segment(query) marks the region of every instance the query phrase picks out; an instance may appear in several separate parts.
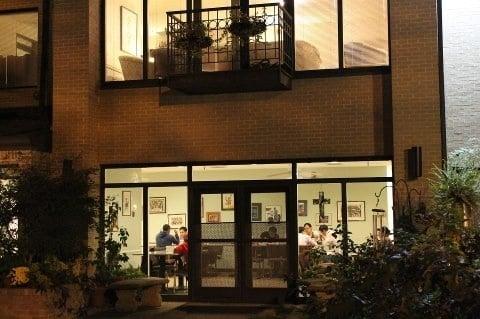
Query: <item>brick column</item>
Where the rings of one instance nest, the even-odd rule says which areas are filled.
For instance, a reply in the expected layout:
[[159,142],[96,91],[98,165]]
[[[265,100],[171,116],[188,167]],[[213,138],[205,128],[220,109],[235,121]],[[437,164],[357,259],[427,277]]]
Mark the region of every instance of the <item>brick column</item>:
[[96,1],[60,0],[54,2],[53,11],[53,80],[54,84],[53,95],[53,156],[58,160],[65,158],[74,159],[75,166],[88,167],[96,167],[95,116],[95,100],[94,96],[96,82],[92,80],[93,64],[96,60],[91,55],[98,56],[99,52],[92,52],[99,47],[93,44],[94,40],[98,42],[98,32],[90,35],[92,20],[98,27],[98,12],[92,18],[90,8]]
[[442,156],[441,147],[441,128],[439,83],[437,17],[436,0],[391,0],[390,8],[391,42],[392,91],[393,113],[393,134],[395,167],[394,169],[396,180],[406,177],[405,160],[405,150],[413,146],[421,146],[423,150],[423,178],[411,183],[412,186],[418,189],[425,189],[433,167],[441,165]]

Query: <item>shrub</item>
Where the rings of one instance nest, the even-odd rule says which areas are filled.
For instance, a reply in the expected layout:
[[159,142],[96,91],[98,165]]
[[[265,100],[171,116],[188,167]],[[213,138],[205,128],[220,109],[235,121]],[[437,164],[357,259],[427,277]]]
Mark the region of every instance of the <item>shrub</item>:
[[466,225],[463,210],[458,210],[458,205],[478,206],[480,195],[480,175],[475,160],[476,152],[464,152],[460,155],[454,154],[454,158],[442,169],[436,169],[436,179],[432,181],[433,202],[428,207],[422,203],[415,207],[408,203],[408,218],[404,219],[403,230],[398,228],[395,234],[395,242],[386,242],[374,243],[371,239],[360,245],[349,245],[349,257],[337,256],[333,257],[334,265],[327,275],[317,275],[313,278],[327,277],[335,293],[331,299],[311,297],[305,312],[311,318],[477,318],[480,313],[480,229],[477,224]]

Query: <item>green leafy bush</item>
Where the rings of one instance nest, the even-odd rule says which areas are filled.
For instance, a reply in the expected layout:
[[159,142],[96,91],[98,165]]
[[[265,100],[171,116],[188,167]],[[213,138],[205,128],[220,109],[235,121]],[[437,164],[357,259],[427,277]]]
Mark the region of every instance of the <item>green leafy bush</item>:
[[[16,170],[9,178],[8,183],[0,185],[0,284],[8,284],[12,268],[22,266],[27,269],[28,282],[23,285],[51,295],[55,306],[62,311],[70,311],[67,302],[69,291],[68,285],[77,285],[79,290],[75,294],[80,303],[74,307],[74,311],[82,311],[81,299],[87,284],[85,272],[89,250],[87,243],[87,235],[97,212],[98,202],[91,192],[93,184],[92,178],[93,170],[72,170],[58,173],[49,165],[50,161],[46,158],[29,167]],[[18,227],[10,227],[18,221]]]
[[395,242],[375,242],[370,240],[360,245],[349,245],[349,257],[337,255],[333,259],[334,265],[328,274],[319,274],[312,276],[317,279],[324,277],[329,281],[334,292],[333,298],[310,297],[305,313],[311,318],[462,318],[477,318],[480,314],[480,229],[476,223],[466,227],[463,211],[458,209],[458,204],[476,207],[480,201],[480,175],[474,160],[470,161],[474,152],[464,152],[461,160],[457,157],[441,170],[436,170],[436,179],[432,181],[433,202],[427,206],[420,202],[416,208],[408,202],[405,218],[395,233]]

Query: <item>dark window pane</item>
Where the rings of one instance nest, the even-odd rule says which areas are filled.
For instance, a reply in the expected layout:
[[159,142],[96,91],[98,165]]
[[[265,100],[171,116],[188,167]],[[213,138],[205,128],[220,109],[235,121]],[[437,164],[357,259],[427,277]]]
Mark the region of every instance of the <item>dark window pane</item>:
[[287,244],[283,242],[274,243],[262,242],[254,242],[252,245],[252,284],[253,288],[286,288],[287,286],[286,282],[284,279],[287,274],[288,265],[287,262]]
[[345,67],[376,66],[388,65],[388,9],[387,0],[343,0],[343,7],[344,45],[344,63]]
[[235,287],[236,285],[235,243],[201,243],[201,287]]
[[105,81],[139,80],[143,79],[143,0],[132,0],[123,6],[119,1],[113,0],[105,0],[105,25],[106,29],[105,44]]
[[300,1],[295,1],[295,44],[296,56],[295,67],[296,71],[326,69],[334,69],[339,67],[338,54],[338,37],[337,0],[302,0]]
[[37,85],[38,63],[38,12],[26,12],[24,13],[6,14],[0,15],[0,87],[12,87],[33,86]]

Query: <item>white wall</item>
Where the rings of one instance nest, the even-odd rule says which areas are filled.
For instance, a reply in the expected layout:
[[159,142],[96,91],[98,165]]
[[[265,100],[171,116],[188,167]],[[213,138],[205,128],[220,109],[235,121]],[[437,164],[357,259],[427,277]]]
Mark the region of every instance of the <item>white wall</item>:
[[[118,203],[119,207],[122,207],[122,191],[131,191],[131,202],[132,212],[131,216],[124,216],[122,211],[119,212],[118,219],[118,224],[119,228],[125,227],[129,233],[129,237],[127,241],[127,247],[122,248],[122,252],[126,252],[130,259],[129,263],[136,267],[140,266],[141,262],[141,256],[136,255],[142,253],[143,249],[143,192],[142,188],[125,188],[119,189],[113,188],[105,189],[105,197],[112,196],[116,199],[114,201]],[[114,239],[118,241],[118,233],[114,233]]]
[[182,186],[180,187],[153,187],[149,188],[149,197],[166,197],[166,213],[162,214],[148,214],[149,222],[149,232],[148,237],[149,245],[155,245],[155,236],[161,231],[164,224],[168,224],[168,214],[185,214],[185,227],[188,227],[188,191],[186,186]]

